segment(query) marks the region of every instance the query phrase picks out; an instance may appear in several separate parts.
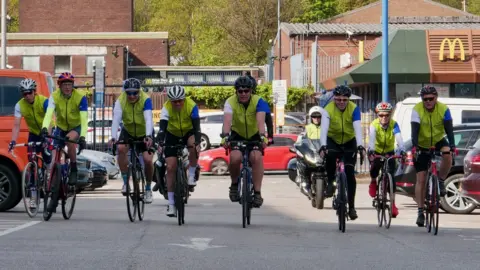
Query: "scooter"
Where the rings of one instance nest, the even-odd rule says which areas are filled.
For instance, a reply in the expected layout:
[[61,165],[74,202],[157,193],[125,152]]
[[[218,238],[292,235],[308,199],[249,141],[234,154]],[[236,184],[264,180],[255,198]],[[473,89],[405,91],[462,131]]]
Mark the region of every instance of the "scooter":
[[301,192],[311,200],[312,207],[319,209],[323,209],[326,189],[327,185],[327,176],[323,159],[320,157],[319,152],[321,145],[319,140],[312,140],[304,137],[299,143],[294,144],[294,146],[290,148],[290,152],[297,154],[296,162],[293,162],[288,166],[289,176],[292,181],[295,181],[300,188]]

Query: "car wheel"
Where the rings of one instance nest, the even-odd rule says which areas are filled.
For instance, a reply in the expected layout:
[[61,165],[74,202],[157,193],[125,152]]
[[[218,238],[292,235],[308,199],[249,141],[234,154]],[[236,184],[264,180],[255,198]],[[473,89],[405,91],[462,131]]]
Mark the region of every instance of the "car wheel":
[[203,134],[201,135],[200,150],[203,151],[208,150],[210,148],[210,144],[208,136],[207,136]]
[[223,159],[220,159],[220,158],[213,161],[211,167],[211,172],[216,175],[225,175],[228,171],[228,166],[227,162]]
[[20,202],[21,198],[20,186],[20,181],[15,177],[15,173],[6,165],[0,165],[0,211],[6,211],[16,206]]
[[476,205],[466,198],[461,195],[461,190],[459,189],[460,185],[463,175],[461,174],[452,175],[445,180],[446,196],[441,199],[442,208],[447,212],[453,214],[468,214],[474,211],[476,207]]

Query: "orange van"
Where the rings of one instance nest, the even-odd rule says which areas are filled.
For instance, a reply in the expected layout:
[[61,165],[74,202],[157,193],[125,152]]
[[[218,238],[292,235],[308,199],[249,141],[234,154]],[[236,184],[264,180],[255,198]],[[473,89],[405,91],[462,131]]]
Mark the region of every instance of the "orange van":
[[[40,72],[24,70],[6,69],[0,71],[0,211],[6,211],[14,207],[20,202],[22,197],[21,174],[27,162],[26,148],[24,147],[15,149],[15,158],[8,151],[8,146],[11,140],[12,132],[12,128],[14,124],[14,108],[16,104],[22,97],[18,89],[18,85],[20,81],[26,78],[34,79],[37,84],[37,93],[48,97],[55,89],[54,81],[51,75],[47,72]],[[27,142],[28,136],[28,129],[25,120],[22,119],[19,136],[16,143],[22,143]]]

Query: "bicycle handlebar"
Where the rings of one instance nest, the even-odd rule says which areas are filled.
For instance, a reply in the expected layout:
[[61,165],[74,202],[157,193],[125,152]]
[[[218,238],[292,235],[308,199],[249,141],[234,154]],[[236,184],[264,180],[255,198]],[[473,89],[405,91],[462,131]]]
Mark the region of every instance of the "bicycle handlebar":
[[[68,143],[79,144],[79,142],[77,141],[70,140],[68,136],[64,137],[64,138],[56,136],[50,135],[45,135],[45,138],[50,138],[56,140],[62,141]],[[77,155],[79,155],[82,150],[79,146],[78,152],[77,150]]]
[[[13,148],[22,147],[28,147],[39,146],[43,144],[43,142],[29,142],[27,143],[22,143],[13,145]],[[13,157],[17,157],[12,149],[11,153]],[[51,154],[47,152],[49,151],[44,151],[46,155],[50,156]]]
[[[112,153],[114,157],[116,155],[117,145],[127,145],[131,146],[136,145],[145,145],[145,144],[144,140],[137,140],[129,139],[125,141],[125,140],[116,141],[112,146]],[[153,154],[155,151],[155,144],[153,144],[148,150],[147,148],[148,153]]]
[[242,150],[250,146],[255,147],[259,147],[262,152],[263,152],[262,142],[258,141],[244,141],[238,140],[236,141],[228,141],[228,147],[225,148],[225,154],[228,156],[231,151],[232,145],[235,147],[241,148]]
[[[326,154],[328,154],[328,152],[337,153],[353,153],[360,154],[360,159],[360,165],[363,165],[364,160],[364,156],[363,152],[365,151],[360,151],[360,153],[359,152],[358,150],[348,151],[342,150],[344,151],[340,151],[333,149],[326,149]],[[319,153],[323,152],[323,150],[320,150]]]

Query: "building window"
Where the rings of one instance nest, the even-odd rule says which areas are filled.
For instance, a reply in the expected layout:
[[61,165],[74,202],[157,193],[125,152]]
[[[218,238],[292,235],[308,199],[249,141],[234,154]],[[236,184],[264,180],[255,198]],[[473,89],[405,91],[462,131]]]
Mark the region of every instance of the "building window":
[[450,97],[450,84],[424,84],[424,86],[429,85],[435,87],[438,93],[439,97]]
[[55,56],[54,61],[54,68],[55,74],[60,74],[64,72],[71,72],[71,56]]
[[461,84],[454,84],[454,97],[463,98],[470,98],[475,97],[475,84],[469,83],[465,83]]
[[93,67],[93,62],[95,61],[96,68],[97,67],[102,67],[104,59],[104,56],[87,56],[86,59],[86,65],[87,75],[93,75],[94,68]]
[[38,56],[23,56],[22,59],[22,67],[24,70],[39,71],[40,71],[40,57]]

